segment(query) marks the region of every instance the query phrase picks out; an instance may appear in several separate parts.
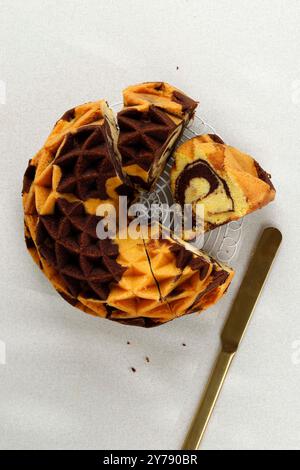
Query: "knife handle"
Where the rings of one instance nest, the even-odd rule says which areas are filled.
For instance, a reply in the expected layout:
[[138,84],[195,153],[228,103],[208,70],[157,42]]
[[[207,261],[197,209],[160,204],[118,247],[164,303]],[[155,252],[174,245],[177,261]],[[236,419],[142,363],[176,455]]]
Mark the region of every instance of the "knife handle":
[[201,401],[197,410],[191,426],[183,445],[182,450],[197,450],[205,431],[225,379],[230,366],[236,352],[226,352],[222,350],[219,354],[212,373],[205,390],[203,398]]

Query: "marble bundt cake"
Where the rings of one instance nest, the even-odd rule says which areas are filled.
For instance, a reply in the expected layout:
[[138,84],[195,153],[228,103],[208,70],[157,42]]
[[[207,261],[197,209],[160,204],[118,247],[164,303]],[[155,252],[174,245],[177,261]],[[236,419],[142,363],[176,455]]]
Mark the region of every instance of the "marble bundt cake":
[[191,245],[179,239],[170,233],[164,233],[164,228],[158,225],[151,227],[151,233],[144,241],[152,272],[158,287],[161,299],[166,301],[172,313],[176,317],[193,312],[203,310],[215,303],[226,291],[233,278],[234,273],[232,269],[210,257],[202,251],[196,249]]
[[160,227],[156,238],[133,239],[124,237],[119,233],[113,238],[99,239],[96,228],[102,219],[98,214],[98,207],[109,202],[117,208],[119,195],[135,196],[135,189],[129,185],[125,175],[117,170],[114,160],[115,144],[106,121],[112,117],[105,100],[80,106],[68,112],[58,121],[43,147],[30,162],[24,176],[23,196],[26,245],[32,257],[61,296],[72,305],[87,313],[123,323],[148,327],[159,325],[186,314],[205,309],[224,293],[231,281],[233,271],[171,236],[166,239],[162,239]]
[[227,222],[238,219],[255,210],[262,207],[272,201],[275,196],[275,190],[269,176],[252,157],[229,145],[225,145],[219,137],[214,135],[203,135],[188,140],[178,147],[174,154],[174,164],[171,171],[171,188],[175,201],[181,205],[191,204],[195,216],[197,204],[204,208],[204,230],[209,230]]
[[192,117],[198,103],[190,98],[181,91],[164,82],[149,82],[128,87],[123,92],[123,101],[124,107],[118,114],[117,118],[120,131],[118,145],[122,158],[122,166],[132,182],[138,189],[149,190],[163,171],[167,161],[184,128]]
[[66,112],[56,124],[41,150],[30,160],[24,176],[23,189],[23,202],[25,214],[50,214],[54,209],[54,205],[58,195],[70,201],[79,199],[83,201],[88,212],[94,212],[96,207],[103,202],[109,202],[117,206],[119,195],[133,195],[132,188],[125,184],[117,173],[110,155],[113,151],[107,138],[106,123],[105,117],[108,109],[107,103],[103,100],[101,101],[84,104]]

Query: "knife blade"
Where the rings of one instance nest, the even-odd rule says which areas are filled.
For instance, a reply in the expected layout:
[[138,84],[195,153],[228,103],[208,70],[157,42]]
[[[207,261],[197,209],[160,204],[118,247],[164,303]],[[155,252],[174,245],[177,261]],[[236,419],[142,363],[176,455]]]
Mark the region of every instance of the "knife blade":
[[280,231],[273,227],[267,227],[263,232],[257,244],[237,294],[232,305],[226,322],[221,334],[221,350],[215,364],[214,368],[194,417],[192,424],[186,437],[182,449],[185,450],[197,450],[202,439],[230,366],[244,335],[265,282],[282,239],[282,235]]

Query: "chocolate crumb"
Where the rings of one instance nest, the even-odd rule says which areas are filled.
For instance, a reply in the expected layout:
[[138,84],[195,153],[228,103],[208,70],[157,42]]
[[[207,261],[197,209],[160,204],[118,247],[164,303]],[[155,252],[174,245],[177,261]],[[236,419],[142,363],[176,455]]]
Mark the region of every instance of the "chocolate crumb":
[[136,371],[137,370],[133,367],[131,367],[131,370],[134,374]]
[[149,357],[147,356],[146,355],[145,359],[148,364],[150,361]]
[[131,344],[130,341],[127,341],[127,345],[130,345]]
[[186,343],[182,343],[182,346],[185,347],[186,345]]
[[176,66],[176,70],[179,70],[179,66]]

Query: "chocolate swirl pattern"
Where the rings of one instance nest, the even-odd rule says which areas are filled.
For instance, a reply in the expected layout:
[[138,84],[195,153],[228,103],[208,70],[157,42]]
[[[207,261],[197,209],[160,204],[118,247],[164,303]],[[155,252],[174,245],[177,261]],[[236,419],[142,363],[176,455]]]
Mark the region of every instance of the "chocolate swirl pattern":
[[191,204],[195,215],[197,205],[201,204],[204,210],[204,229],[209,230],[233,220],[237,220],[247,214],[267,204],[275,198],[275,190],[268,175],[253,158],[228,145],[223,144],[216,135],[205,135],[196,137],[182,144],[176,149],[174,164],[171,171],[171,189],[175,200],[182,205]]
[[216,206],[215,200],[217,196],[220,199],[218,205],[212,209],[215,213],[233,210],[234,206],[226,181],[219,177],[204,160],[199,160],[186,166],[184,172],[178,177],[176,182],[175,197],[178,202],[182,205],[186,203],[191,204],[196,204],[201,201],[205,201],[207,210],[209,210],[209,201],[211,200],[212,204]]

